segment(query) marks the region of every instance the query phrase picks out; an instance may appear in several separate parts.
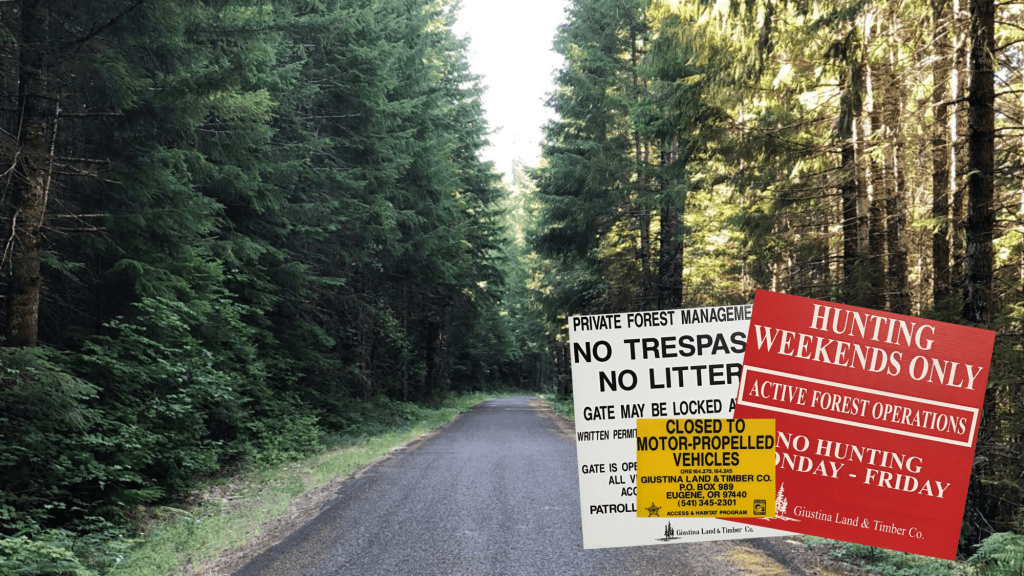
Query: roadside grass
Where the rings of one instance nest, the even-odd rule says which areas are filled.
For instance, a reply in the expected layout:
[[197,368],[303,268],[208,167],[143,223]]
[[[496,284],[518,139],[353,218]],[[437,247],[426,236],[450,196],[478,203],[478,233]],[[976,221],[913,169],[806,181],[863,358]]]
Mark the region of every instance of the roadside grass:
[[475,405],[488,399],[528,394],[520,392],[476,393],[451,397],[436,409],[417,407],[408,409],[412,416],[406,425],[394,431],[356,437],[336,437],[328,439],[330,449],[312,457],[269,467],[246,469],[231,477],[213,481],[194,493],[180,509],[166,506],[147,510],[139,524],[142,531],[140,542],[133,550],[106,573],[112,576],[154,576],[207,573],[203,566],[224,551],[234,549],[260,536],[267,525],[288,515],[295,501],[338,479],[342,479],[401,445],[446,424]]
[[561,396],[551,393],[536,394],[537,398],[551,406],[555,412],[567,418],[571,421],[574,421],[574,402],[572,396]]

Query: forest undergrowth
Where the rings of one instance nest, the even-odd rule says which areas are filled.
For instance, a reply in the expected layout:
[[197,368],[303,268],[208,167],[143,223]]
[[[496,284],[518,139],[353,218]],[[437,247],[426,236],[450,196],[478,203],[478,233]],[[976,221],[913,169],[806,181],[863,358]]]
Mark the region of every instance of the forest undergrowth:
[[221,574],[224,567],[239,568],[238,563],[284,537],[314,515],[332,495],[338,485],[354,473],[398,447],[440,428],[473,406],[488,399],[524,393],[511,391],[452,395],[436,408],[377,399],[360,404],[364,421],[346,432],[323,437],[323,451],[308,457],[269,464],[244,463],[198,483],[193,490],[166,504],[136,507],[125,526],[108,525],[91,534],[77,535],[61,530],[52,530],[37,538],[0,538],[0,576],[156,576],[176,574]]

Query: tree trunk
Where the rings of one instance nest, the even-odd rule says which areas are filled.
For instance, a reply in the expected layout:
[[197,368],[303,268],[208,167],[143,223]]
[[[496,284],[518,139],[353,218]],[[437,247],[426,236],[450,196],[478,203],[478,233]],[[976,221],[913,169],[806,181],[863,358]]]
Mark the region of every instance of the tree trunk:
[[641,292],[639,310],[649,310],[654,300],[653,274],[651,264],[651,214],[645,203],[641,202],[637,209],[639,210],[640,259],[641,263]]
[[[651,205],[649,201],[651,190],[647,169],[649,158],[649,146],[640,134],[639,126],[634,126],[633,135],[635,160],[636,206],[639,211],[641,278],[641,310],[651,309],[657,298],[651,262],[652,257],[651,240]],[[639,64],[640,54],[637,31],[631,26],[630,33],[630,42],[631,58],[630,65],[633,93],[633,105],[640,105],[644,91],[639,75]]]
[[[424,379],[423,393],[431,406],[438,407],[447,395],[448,389],[447,356],[447,348],[445,328],[441,320],[427,319],[424,325],[424,363],[426,369]],[[443,313],[438,315],[444,317]]]
[[910,314],[910,299],[908,283],[908,260],[905,233],[907,219],[906,210],[905,149],[902,132],[902,83],[899,78],[899,64],[897,50],[891,47],[889,61],[885,68],[886,74],[885,104],[887,133],[891,139],[886,145],[887,152],[885,156],[886,188],[886,247],[888,259],[887,271],[889,310],[899,314]]
[[937,308],[949,298],[951,289],[949,203],[954,191],[955,156],[951,156],[952,148],[951,134],[948,126],[950,114],[944,101],[953,99],[950,91],[952,48],[950,37],[952,23],[949,0],[932,0],[932,42],[934,49],[934,58],[932,67],[933,90],[932,95],[933,117],[931,145],[932,155],[932,217],[935,223],[932,233],[932,286],[933,306]]
[[863,278],[863,266],[861,250],[863,230],[861,212],[861,187],[858,169],[854,128],[860,115],[862,106],[862,76],[859,55],[850,55],[852,61],[847,64],[847,75],[844,82],[837,136],[840,141],[840,151],[841,173],[840,192],[842,201],[843,263],[843,286],[847,294],[846,301],[855,304],[862,304],[861,293]]
[[661,149],[661,188],[660,233],[658,280],[658,309],[678,308],[682,306],[682,222],[684,206],[671,192],[671,183],[667,173],[674,157],[674,150],[677,145],[674,138],[665,138]]
[[[953,172],[951,178],[953,193],[951,204],[951,235],[950,244],[951,254],[951,281],[953,286],[962,286],[964,281],[965,241],[965,229],[966,185],[963,181],[963,175],[967,173],[967,147],[959,145],[963,136],[968,134],[968,114],[957,106],[951,109],[954,117],[950,119],[950,132],[953,145],[951,165]],[[954,99],[967,98],[967,79],[969,75],[968,52],[970,16],[964,9],[962,0],[952,0],[953,16],[954,61],[951,70],[951,89]]]
[[991,287],[993,270],[994,194],[994,77],[993,53],[995,47],[994,36],[994,0],[971,0],[971,76],[968,100],[969,108],[968,211],[967,215],[963,318],[972,322],[986,324],[992,319]]
[[23,2],[20,10],[21,32],[18,39],[19,59],[19,88],[18,105],[20,124],[17,128],[18,156],[15,175],[12,180],[12,205],[10,227],[11,233],[4,246],[4,257],[9,258],[10,274],[7,293],[8,345],[29,347],[37,345],[39,304],[42,290],[41,264],[42,244],[42,228],[46,207],[52,161],[51,147],[58,109],[48,83],[48,59],[49,13],[43,2]]
[[863,283],[864,291],[862,298],[865,307],[879,310],[885,307],[885,222],[884,181],[881,168],[872,155],[868,153],[868,149],[880,143],[874,141],[875,134],[881,123],[878,107],[874,97],[873,76],[872,66],[865,65],[865,92],[868,104],[868,112],[865,116],[864,129],[865,155],[868,159],[866,166],[868,225],[868,253],[866,259],[866,282]]

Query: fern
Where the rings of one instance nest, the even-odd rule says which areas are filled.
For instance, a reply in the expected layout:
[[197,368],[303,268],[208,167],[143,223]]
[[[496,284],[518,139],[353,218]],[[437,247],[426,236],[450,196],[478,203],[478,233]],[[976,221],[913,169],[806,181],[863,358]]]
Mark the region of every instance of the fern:
[[980,576],[1024,576],[1024,535],[1011,532],[994,533],[981,542],[976,553],[970,560],[970,564],[978,568]]
[[11,538],[0,538],[0,576],[96,576],[95,572],[84,567],[70,550],[47,543],[22,536]]

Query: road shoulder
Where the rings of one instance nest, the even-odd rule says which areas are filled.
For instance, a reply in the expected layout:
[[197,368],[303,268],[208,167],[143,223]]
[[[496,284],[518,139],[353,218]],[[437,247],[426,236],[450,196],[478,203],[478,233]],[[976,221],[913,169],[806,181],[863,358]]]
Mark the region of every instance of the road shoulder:
[[239,570],[261,554],[286,540],[290,535],[315,518],[333,501],[344,484],[360,476],[370,469],[399,454],[412,449],[440,433],[466,414],[462,412],[445,424],[430,430],[398,445],[372,461],[350,472],[312,490],[299,494],[290,501],[287,512],[276,519],[263,525],[242,545],[221,551],[217,556],[204,561],[195,567],[188,565],[181,567],[180,576],[229,576]]

